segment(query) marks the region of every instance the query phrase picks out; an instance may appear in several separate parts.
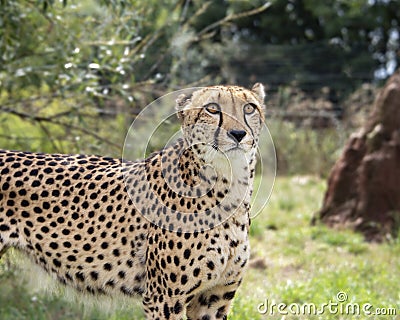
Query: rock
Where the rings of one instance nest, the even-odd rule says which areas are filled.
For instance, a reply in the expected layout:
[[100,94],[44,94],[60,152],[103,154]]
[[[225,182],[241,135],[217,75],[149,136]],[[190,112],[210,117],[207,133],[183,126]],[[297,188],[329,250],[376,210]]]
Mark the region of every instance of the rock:
[[331,170],[327,188],[322,207],[314,216],[313,223],[320,221],[330,226],[338,228],[349,227],[364,234],[366,239],[380,241],[388,237],[396,236],[400,225],[400,69],[389,80],[379,94],[367,122],[357,133],[352,135],[346,145],[342,154]]

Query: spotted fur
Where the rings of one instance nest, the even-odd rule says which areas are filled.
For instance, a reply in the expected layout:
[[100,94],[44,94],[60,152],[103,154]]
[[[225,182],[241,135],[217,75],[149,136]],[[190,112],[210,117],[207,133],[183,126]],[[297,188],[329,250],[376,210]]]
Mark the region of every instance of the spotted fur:
[[0,150],[0,256],[10,247],[16,247],[62,282],[84,292],[112,295],[117,292],[127,295],[141,295],[147,319],[182,319],[185,315],[189,319],[226,319],[232,299],[242,280],[244,270],[249,257],[249,212],[258,136],[263,122],[264,104],[264,93],[262,85],[256,84],[251,91],[237,86],[216,86],[198,90],[190,97],[180,96],[177,101],[177,113],[182,122],[183,139],[141,161],[131,162],[104,157],[80,155],[46,154]]

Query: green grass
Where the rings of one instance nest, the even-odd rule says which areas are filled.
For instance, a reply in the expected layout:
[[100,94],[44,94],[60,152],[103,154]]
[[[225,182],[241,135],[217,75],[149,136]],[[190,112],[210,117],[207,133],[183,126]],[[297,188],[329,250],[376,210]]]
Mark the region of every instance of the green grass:
[[[310,222],[312,215],[321,205],[325,183],[317,178],[311,177],[279,177],[276,182],[270,201],[264,211],[252,220],[251,237],[252,252],[250,264],[243,283],[236,296],[230,318],[235,320],[252,319],[400,319],[400,316],[347,315],[343,313],[330,314],[327,308],[322,315],[287,315],[279,314],[275,307],[273,315],[259,313],[256,309],[259,305],[268,301],[269,305],[283,303],[294,307],[312,303],[320,308],[324,304],[337,302],[337,294],[344,291],[347,295],[347,301],[338,305],[345,310],[347,303],[370,304],[372,312],[377,308],[396,308],[396,314],[400,313],[400,241],[381,244],[366,244],[360,235],[347,231],[331,230],[322,225],[311,227]],[[31,270],[32,265],[14,254],[8,259],[23,262],[23,266],[17,268],[7,263],[7,259],[0,264],[0,320],[21,319],[83,319],[87,320],[98,319],[124,320],[129,319],[143,319],[139,302],[126,299],[108,302],[99,301],[92,306],[82,305],[82,297],[72,295],[63,288],[56,287],[51,293],[38,287],[37,283],[48,282],[46,277]]]
[[[243,284],[234,303],[231,319],[381,319],[400,319],[400,316],[375,316],[363,314],[356,316],[346,314],[346,307],[350,302],[362,306],[368,303],[372,305],[370,311],[380,308],[396,308],[396,314],[400,313],[400,297],[398,281],[400,277],[400,243],[367,244],[360,235],[346,230],[333,230],[321,225],[311,227],[310,222],[312,215],[321,205],[325,183],[315,177],[291,177],[277,179],[271,199],[263,212],[252,221],[252,259]],[[327,308],[322,315],[305,314],[289,315],[280,314],[275,308],[273,315],[257,313],[257,306],[268,301],[269,305],[282,303],[294,307],[312,303],[321,308],[322,304],[336,303],[339,292],[346,292],[347,300],[337,306],[345,309],[343,313],[330,314]]]

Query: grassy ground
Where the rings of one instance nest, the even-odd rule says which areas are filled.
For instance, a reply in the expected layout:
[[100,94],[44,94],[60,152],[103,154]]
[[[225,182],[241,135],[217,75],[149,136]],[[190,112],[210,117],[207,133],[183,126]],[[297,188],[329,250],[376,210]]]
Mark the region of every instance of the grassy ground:
[[[400,241],[378,245],[365,243],[359,235],[346,231],[334,231],[321,226],[312,227],[309,223],[313,212],[320,206],[325,186],[323,181],[310,177],[282,177],[277,179],[270,201],[263,213],[254,218],[251,231],[252,257],[245,280],[236,297],[230,319],[400,319],[398,315],[373,315],[379,311],[383,313],[400,313],[400,292],[399,288],[400,270]],[[35,319],[39,320],[88,319],[144,319],[138,302],[131,304],[127,299],[95,302],[93,307],[83,305],[81,300],[89,300],[84,297],[72,295],[62,288],[54,289],[52,294],[40,288],[49,280],[32,270],[32,265],[26,262],[21,269],[7,263],[8,260],[20,261],[20,256],[8,256],[0,265],[0,319],[4,320]],[[313,303],[318,312],[324,310],[322,314],[314,315]],[[360,305],[360,316],[352,315]],[[363,308],[370,314],[364,313]]]

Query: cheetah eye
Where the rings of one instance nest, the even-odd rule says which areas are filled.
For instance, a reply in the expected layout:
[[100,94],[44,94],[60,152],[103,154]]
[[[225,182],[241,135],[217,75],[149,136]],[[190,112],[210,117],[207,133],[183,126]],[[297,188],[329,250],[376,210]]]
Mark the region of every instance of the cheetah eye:
[[213,115],[221,113],[220,112],[220,106],[218,104],[214,103],[210,103],[204,106],[206,107],[204,107],[207,111],[208,112]]
[[252,103],[247,103],[249,104],[244,105],[243,110],[244,108],[244,113],[248,115],[253,114],[256,109],[256,105]]

